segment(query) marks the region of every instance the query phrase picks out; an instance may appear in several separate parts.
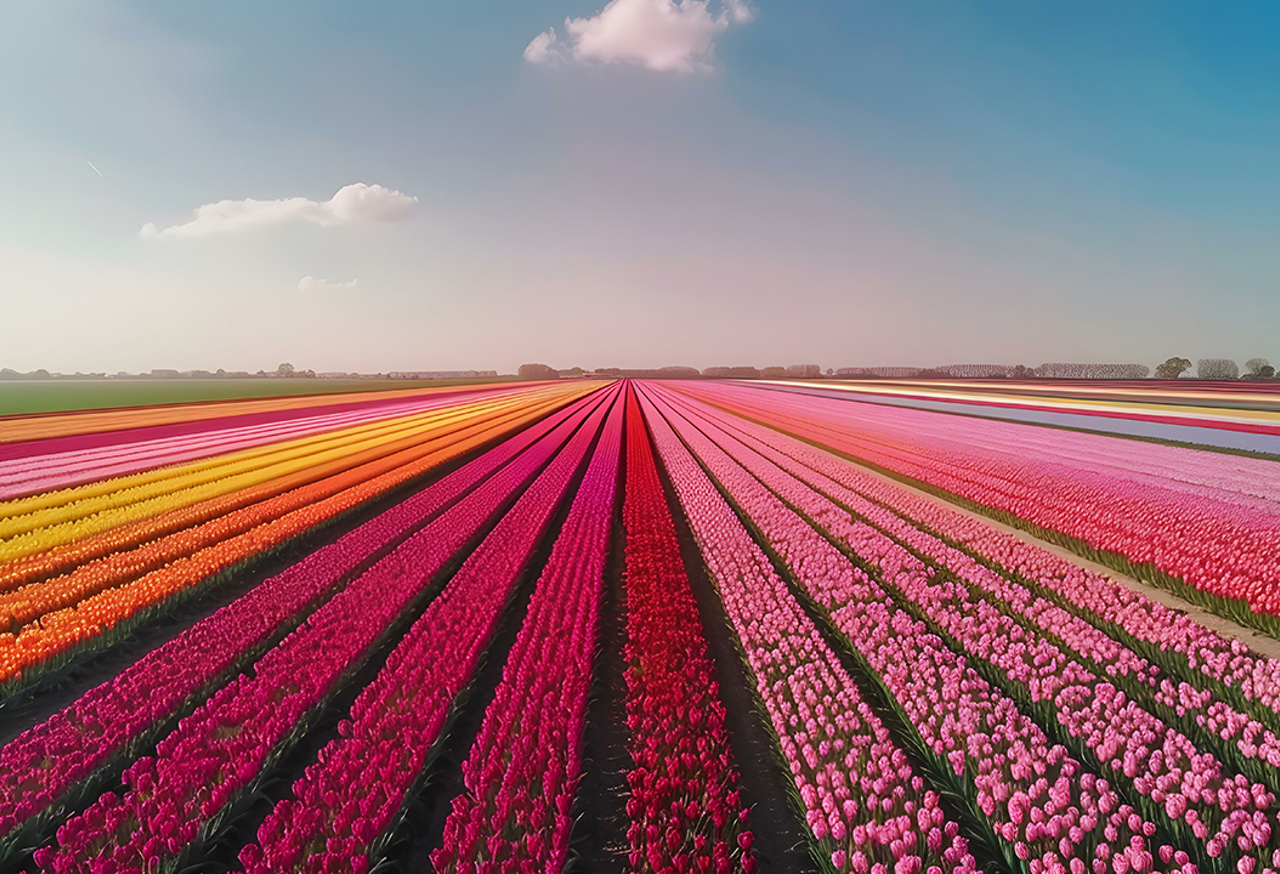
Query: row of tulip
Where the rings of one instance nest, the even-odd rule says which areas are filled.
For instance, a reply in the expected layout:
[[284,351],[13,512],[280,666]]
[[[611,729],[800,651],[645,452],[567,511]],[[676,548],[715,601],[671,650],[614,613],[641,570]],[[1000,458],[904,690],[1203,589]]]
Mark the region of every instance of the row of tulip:
[[[352,454],[216,498],[164,512],[154,517],[121,526],[3,564],[0,568],[0,592],[11,591],[54,576],[75,570],[88,563],[150,543],[169,534],[177,533],[308,484],[393,454],[394,448],[380,446]],[[424,443],[464,438],[483,431],[501,427],[516,429],[562,404],[573,400],[574,396],[544,398],[531,398],[527,404],[515,404],[510,407],[474,405],[460,405],[459,413],[471,412],[441,424]],[[184,553],[176,552],[162,557],[162,561]],[[145,570],[150,568],[145,561],[139,564]]]
[[399,422],[376,421],[321,434],[285,439],[268,445],[223,453],[183,464],[155,465],[129,476],[100,478],[81,486],[44,492],[0,503],[0,538],[10,539],[16,535],[102,513],[120,507],[249,472],[270,464],[289,461],[332,445],[342,445],[369,435],[376,437],[399,424],[415,424],[439,416],[442,410],[429,410]]
[[608,403],[607,397],[456,573],[398,645],[374,681],[363,690],[339,728],[339,738],[329,743],[293,786],[292,797],[279,802],[258,831],[258,842],[242,849],[239,859],[247,872],[292,871],[296,872],[365,871],[396,822],[442,735],[458,696],[466,689],[516,587],[519,577],[600,429]]
[[847,638],[853,651],[886,691],[902,716],[902,724],[917,735],[922,752],[932,757],[935,780],[956,780],[956,790],[971,800],[975,820],[986,822],[1010,865],[1026,862],[1031,871],[1065,871],[1086,858],[1100,874],[1102,866],[1140,870],[1188,868],[1191,859],[1181,848],[1150,843],[1156,828],[1122,800],[1109,783],[1088,771],[1060,745],[1053,744],[1037,724],[1020,712],[1015,702],[992,685],[844,555],[787,503],[806,502],[824,527],[853,543],[855,553],[874,555],[887,567],[906,567],[913,557],[903,549],[872,551],[878,544],[829,501],[821,508],[819,496],[793,480],[784,502],[670,405],[663,412],[801,586]]
[[[1136,797],[1149,799],[1144,814],[1164,826],[1189,850],[1201,841],[1209,858],[1225,855],[1230,862],[1262,862],[1265,871],[1276,848],[1271,839],[1274,814],[1264,813],[1276,803],[1274,792],[1226,765],[1221,758],[1175,729],[1116,684],[1090,668],[1063,646],[1035,630],[1027,630],[957,581],[940,575],[930,579],[926,567],[907,567],[893,578],[893,587],[915,605],[928,624],[944,633],[976,663],[990,665],[1002,686],[1018,700],[1041,706],[1042,719],[1073,737],[1099,762],[1101,769]],[[1243,825],[1248,838],[1237,843],[1236,834]]]
[[[1184,683],[1178,686],[1158,669],[1094,627],[924,533],[851,493],[841,496],[847,505],[898,532],[896,541],[861,521],[815,524],[879,570],[884,581],[933,626],[978,663],[991,665],[998,682],[1016,699],[1041,708],[1042,718],[1077,739],[1118,783],[1131,786],[1134,797],[1147,797],[1146,815],[1169,825],[1186,847],[1241,865],[1267,867],[1280,844],[1271,840],[1274,792],[1240,772],[1241,763],[1275,780],[1268,761],[1278,753],[1273,737],[1230,746],[1225,725],[1245,726],[1249,720]],[[807,516],[837,518],[835,506],[729,436],[717,431],[722,446]],[[812,472],[821,490],[840,494],[848,490]]]
[[172,436],[191,432],[284,420],[309,412],[334,412],[381,405],[403,399],[470,394],[478,391],[504,389],[504,384],[449,386],[374,391],[362,390],[350,392],[233,399],[221,401],[145,405],[126,408],[101,408],[5,418],[5,427],[0,433],[0,460],[10,460],[53,451],[65,451],[120,442],[122,435],[130,441]]
[[610,412],[588,468],[542,572],[476,740],[461,768],[466,789],[454,799],[444,826],[443,844],[431,856],[435,871],[514,870],[562,871],[567,860],[572,822],[570,815],[580,775],[588,693],[592,682],[605,565],[617,490],[625,406],[617,402]]
[[1280,661],[1255,652],[1237,638],[1227,637],[1195,620],[1189,614],[1166,606],[1110,578],[1089,572],[1069,561],[931,501],[885,485],[883,494],[895,502],[885,505],[984,561],[1009,571],[1077,615],[1159,658],[1165,669],[1178,674],[1194,684],[1208,684],[1216,693],[1240,697],[1237,706],[1257,705],[1277,728],[1280,723]]
[[[1106,429],[1111,422],[1129,420],[1198,429],[1280,436],[1280,428],[1268,410],[1276,401],[1269,393],[1232,391],[1230,383],[1200,381],[1200,391],[1162,390],[1140,377],[1122,378],[1102,368],[1134,368],[1140,365],[1045,364],[1039,368],[1041,377],[1053,377],[1053,382],[1002,379],[999,383],[982,385],[966,382],[920,382],[873,385],[867,382],[819,381],[791,384],[807,393],[854,400],[886,400],[890,403],[929,409],[935,403],[1006,421],[1028,420],[1017,410],[1052,414],[1057,421],[1073,422],[1085,430]],[[1096,377],[1066,377],[1067,372],[1080,373],[1082,368],[1098,368]],[[966,376],[981,378],[982,374],[970,368]],[[1165,434],[1178,433],[1178,428],[1161,429]],[[1067,385],[1059,379],[1072,379],[1076,384]],[[999,374],[987,368],[987,377]]]
[[71,573],[60,585],[85,586],[87,590],[100,589],[66,607],[43,613],[38,621],[23,626],[18,633],[0,632],[0,681],[11,687],[31,683],[43,669],[54,667],[71,654],[104,646],[124,631],[120,627],[178,596],[193,594],[201,585],[216,584],[224,573],[247,561],[259,558],[304,533],[333,520],[375,498],[492,439],[505,428],[484,429],[440,447],[428,443],[336,475],[321,483],[313,484],[210,521],[193,531],[178,532],[165,541],[164,564],[137,577],[129,557]]
[[[292,418],[262,423],[241,424],[152,439],[130,440],[128,434],[118,434],[117,442],[68,450],[36,453],[13,459],[0,460],[0,501],[68,487],[269,444],[288,439],[324,433],[362,424],[401,417],[460,404],[458,397],[431,395],[420,399],[404,400],[351,410],[306,412]],[[483,396],[488,400],[497,400],[502,394],[489,392]]]
[[[1234,644],[1187,619],[1181,627],[1189,631],[1193,645],[1203,643],[1207,650],[1192,650],[1201,665],[1222,664],[1224,654],[1234,662],[1251,661],[1254,671],[1243,674],[1249,692],[1222,699],[1213,692],[1225,691],[1223,682],[1205,683],[1205,675],[1185,658],[1159,658],[1153,664],[1126,645],[1131,635],[1119,633],[1123,626],[1068,607],[1070,602],[1023,574],[1008,573],[993,557],[965,551],[885,506],[891,502],[911,504],[918,514],[946,523],[938,514],[958,515],[935,505],[935,514],[925,509],[931,502],[908,495],[904,491],[798,441],[704,408],[702,414],[751,449],[897,541],[932,566],[951,572],[1007,616],[1088,664],[1090,671],[1120,684],[1128,696],[1237,769],[1275,790],[1280,777],[1274,770],[1280,763],[1280,738],[1252,715],[1261,709],[1247,706],[1258,685],[1279,668],[1275,662],[1250,653],[1237,640]],[[1004,537],[1020,558],[1044,552],[1008,536]],[[1274,702],[1275,685],[1266,686],[1266,700]],[[1263,720],[1274,724],[1274,710],[1262,711]],[[1169,641],[1168,628],[1159,640]],[[1110,582],[1107,592],[1120,587]],[[1112,611],[1112,619],[1125,619]],[[1079,586],[1084,596],[1089,586]]]
[[627,722],[632,766],[627,775],[630,792],[627,803],[630,870],[644,874],[711,870],[721,874],[752,871],[753,861],[742,845],[750,841],[746,811],[738,792],[738,774],[728,742],[724,711],[676,534],[639,406],[633,396],[628,407],[623,521],[626,533],[625,560]]
[[[690,391],[778,427],[991,510],[1015,522],[1028,524],[1097,559],[1160,584],[1207,593],[1206,605],[1248,622],[1252,613],[1280,615],[1280,565],[1274,549],[1274,531],[1280,528],[1275,462],[1001,422],[729,386],[697,387]],[[1075,447],[1087,447],[1090,454],[1072,454]]]
[[1010,574],[1032,589],[1134,648],[1144,650],[1168,672],[1234,700],[1236,707],[1253,710],[1280,728],[1280,661],[1255,652],[1237,638],[1224,636],[1181,611],[1174,610],[1110,578],[1089,572],[1072,562],[934,501],[915,495],[798,440],[703,406],[700,412],[745,438],[759,451],[774,459],[789,457],[847,487],[962,550],[990,568]]
[[31,841],[59,813],[65,800],[77,798],[111,762],[127,762],[148,738],[190,710],[276,640],[294,628],[359,570],[437,515],[488,476],[541,439],[557,447],[580,425],[594,403],[581,401],[519,433],[278,574],[205,619],[0,749],[0,845]]
[[[1144,647],[1154,658],[1150,663],[1127,645],[1133,639],[1117,622],[1100,621],[1079,609],[1071,610],[1069,601],[1022,575],[993,571],[999,563],[979,564],[975,558],[882,508],[855,497],[866,509],[842,502],[926,558],[951,571],[1016,621],[1086,662],[1095,675],[1104,674],[1137,702],[1232,767],[1275,790],[1280,783],[1280,741],[1266,723],[1275,724],[1275,712],[1249,697],[1257,688],[1250,682],[1248,694],[1232,694],[1225,682],[1212,682],[1184,657],[1165,656],[1159,649]],[[1275,662],[1250,653],[1237,640],[1234,644],[1189,620],[1182,627],[1191,632],[1191,643],[1204,642],[1209,656],[1226,654],[1234,662],[1251,661],[1255,670],[1245,678],[1263,680],[1277,668]],[[871,481],[882,494],[896,489],[862,473],[853,472],[853,478]],[[1223,661],[1210,657],[1199,662],[1205,666]],[[1036,551],[1026,544],[1019,544],[1026,553]],[[1273,702],[1275,686],[1266,689]],[[1169,641],[1169,629],[1165,629],[1161,639]]]
[[[156,469],[122,478],[105,480],[70,489],[0,503],[0,561],[13,560],[164,513],[336,461],[367,450],[393,451],[410,447],[440,426],[466,415],[467,411],[446,408],[395,420],[348,428],[341,431],[288,440],[266,447],[234,452],[187,464]],[[474,411],[484,411],[494,402],[481,400]]]
[[[254,527],[261,521],[332,495],[350,483],[386,471],[505,422],[506,417],[481,410],[440,424],[427,435],[374,447],[299,470],[288,477],[202,502],[198,509],[178,508],[162,520],[148,519],[132,527],[147,537],[172,526],[174,515],[188,520],[205,516],[205,520],[147,540],[132,548],[120,549],[104,557],[79,564],[68,573],[38,580],[0,594],[0,628],[17,629],[52,611],[72,606],[86,597],[140,575],[169,561]],[[533,411],[521,409],[515,412],[521,418]]]
[[[1117,784],[1132,788],[1132,795],[1148,799],[1147,816],[1166,825],[1187,849],[1196,850],[1202,860],[1220,857],[1252,869],[1256,862],[1267,869],[1280,842],[1272,845],[1272,817],[1263,812],[1274,804],[1275,796],[1268,788],[1225,766],[1219,757],[1199,747],[1153,712],[1152,700],[1168,705],[1169,713],[1182,718],[1199,709],[1202,715],[1213,712],[1187,687],[1175,693],[1168,679],[1154,690],[1130,683],[1147,701],[1137,701],[1092,670],[1064,642],[1073,642],[1109,667],[1112,678],[1139,677],[1155,685],[1160,672],[1134,654],[1064,611],[1053,622],[1055,606],[1041,603],[1039,611],[1026,590],[989,572],[963,567],[961,575],[939,574],[918,556],[863,521],[841,519],[841,510],[806,484],[799,482],[723,432],[711,432],[732,455],[795,507],[814,520],[818,528],[848,547],[878,572],[888,588],[975,662],[994,668],[990,675],[1017,700],[1039,707],[1044,721],[1057,725],[1090,752]],[[919,552],[940,546],[931,535],[917,531],[904,537]],[[1014,620],[1009,599],[1018,600],[1028,621],[1023,625]],[[976,595],[984,585],[996,590],[990,601]],[[1207,732],[1197,732],[1202,738],[1217,739]],[[964,570],[972,579],[962,582]]]
[[425,597],[434,590],[433,581],[452,558],[492,522],[560,448],[554,441],[544,441],[503,467],[357,577],[253,665],[253,672],[239,676],[218,691],[157,744],[155,755],[142,757],[124,772],[122,792],[106,792],[95,804],[57,829],[57,846],[37,850],[36,862],[45,872],[98,871],[107,860],[118,870],[156,870],[180,865],[195,846],[219,830],[263,774],[300,739],[317,713],[354,675],[383,641],[393,638]]
[[[1227,458],[1215,453],[1168,445],[1153,454],[1152,444],[1069,430],[1023,427],[1020,423],[979,418],[972,420],[972,443],[986,451],[1000,446],[1009,436],[1009,427],[1021,427],[1017,443],[1031,447],[1033,451],[1072,466],[1099,469],[1108,467],[1153,485],[1172,479],[1184,485],[1202,487],[1206,494],[1219,493],[1219,500],[1234,494],[1280,500],[1280,484],[1257,477],[1270,466],[1263,459],[1234,456]],[[887,435],[886,424],[897,420],[893,413],[920,413],[916,425],[934,424],[932,439],[950,438],[955,429],[947,426],[938,427],[935,415],[927,411],[900,407],[886,410],[877,405],[865,410],[862,404],[845,402],[831,406],[822,405],[824,416],[812,416],[812,404],[820,398],[783,395],[769,400],[775,412],[822,427],[843,426],[853,422],[865,422],[866,429]],[[705,396],[722,394],[718,385],[689,386],[690,390]],[[1211,405],[1223,394],[1215,391],[1207,402]],[[1238,398],[1238,403],[1251,403],[1249,398]],[[855,428],[852,437],[862,433]],[[1016,408],[1017,401],[1007,405]],[[1138,402],[1151,403],[1149,398]]]
[[973,871],[977,866],[956,821],[947,819],[936,791],[928,789],[810,619],[737,516],[672,429],[665,408],[645,390],[642,402],[655,444],[689,522],[754,680],[759,700],[773,728],[800,807],[812,833],[816,855],[826,870],[867,874]]

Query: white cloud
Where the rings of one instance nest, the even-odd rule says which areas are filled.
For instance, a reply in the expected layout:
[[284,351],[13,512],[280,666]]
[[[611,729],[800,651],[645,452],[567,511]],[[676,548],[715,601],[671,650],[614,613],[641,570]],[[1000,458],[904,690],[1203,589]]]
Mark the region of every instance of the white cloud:
[[353,289],[357,286],[357,279],[353,279],[347,282],[330,282],[323,279],[319,279],[308,275],[303,277],[298,283],[297,290],[304,292],[312,292],[332,290]]
[[149,222],[142,227],[139,235],[148,239],[163,237],[187,238],[242,231],[293,223],[310,223],[324,227],[349,224],[397,221],[408,218],[414,210],[419,199],[379,185],[356,183],[341,187],[329,201],[320,202],[301,197],[273,200],[225,200],[199,206],[192,221],[161,229]]
[[523,58],[530,63],[552,66],[565,62],[634,63],[654,71],[687,72],[709,68],[714,55],[715,40],[732,25],[749,23],[755,17],[746,0],[722,0],[715,14],[710,9],[711,0],[612,0],[595,15],[587,18],[566,18],[563,39],[551,28],[537,35],[526,47]]

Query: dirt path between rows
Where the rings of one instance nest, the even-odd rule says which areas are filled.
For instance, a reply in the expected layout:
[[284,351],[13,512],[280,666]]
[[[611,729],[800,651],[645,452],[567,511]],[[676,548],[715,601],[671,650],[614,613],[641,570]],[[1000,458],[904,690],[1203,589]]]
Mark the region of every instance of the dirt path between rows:
[[[1061,546],[1047,542],[1022,529],[1007,525],[983,514],[968,509],[881,473],[867,466],[858,464],[861,470],[891,485],[976,520],[995,530],[1012,535],[1025,542],[1062,558],[1093,574],[1113,580],[1161,604],[1188,615],[1194,620],[1226,637],[1239,639],[1255,652],[1273,658],[1280,659],[1280,641],[1262,632],[1243,626],[1188,602],[1165,590],[1120,573],[1106,566],[1085,558]],[[835,456],[852,464],[857,462],[842,456]]]

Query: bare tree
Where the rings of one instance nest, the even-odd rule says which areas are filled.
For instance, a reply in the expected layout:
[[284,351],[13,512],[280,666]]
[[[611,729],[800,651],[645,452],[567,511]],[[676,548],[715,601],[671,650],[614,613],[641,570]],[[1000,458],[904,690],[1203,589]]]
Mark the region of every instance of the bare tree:
[[1048,378],[1071,379],[1122,379],[1131,380],[1147,378],[1151,370],[1145,365],[1135,364],[1052,363],[1045,363],[1034,369],[1037,376]]
[[703,378],[730,379],[755,379],[760,377],[760,371],[752,366],[714,366],[703,369],[702,374]]
[[1236,380],[1239,376],[1239,369],[1235,361],[1231,359],[1199,359],[1196,366],[1197,375],[1198,379],[1215,380]]
[[794,364],[786,367],[786,375],[790,378],[806,378],[810,379],[819,377],[821,374],[821,369],[819,365],[813,364]]
[[1243,378],[1256,380],[1269,379],[1275,377],[1275,368],[1271,366],[1267,359],[1258,357],[1246,361],[1245,366],[1248,372]]

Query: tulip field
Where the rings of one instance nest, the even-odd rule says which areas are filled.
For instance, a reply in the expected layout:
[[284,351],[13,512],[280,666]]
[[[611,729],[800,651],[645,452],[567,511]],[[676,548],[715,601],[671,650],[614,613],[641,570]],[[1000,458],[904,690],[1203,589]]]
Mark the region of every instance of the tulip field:
[[794,386],[725,381],[551,380],[0,417],[0,872],[638,872],[925,874],[1276,874],[1280,867],[1280,460],[871,402]]

